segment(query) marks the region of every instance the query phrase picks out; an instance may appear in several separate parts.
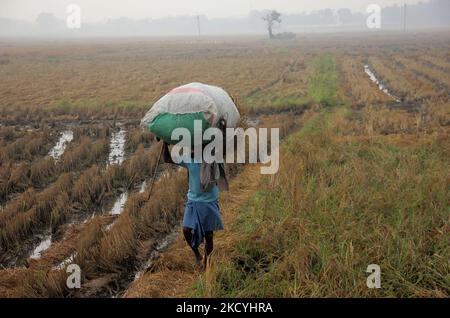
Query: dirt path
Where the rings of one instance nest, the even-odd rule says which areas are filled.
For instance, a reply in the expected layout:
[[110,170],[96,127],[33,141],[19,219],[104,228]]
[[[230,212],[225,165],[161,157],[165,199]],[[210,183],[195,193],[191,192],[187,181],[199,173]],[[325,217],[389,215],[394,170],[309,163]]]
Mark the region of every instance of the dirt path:
[[[185,242],[180,230],[173,244],[157,258],[147,272],[137,280],[131,284],[125,293],[123,297],[183,297],[187,295],[191,286],[204,273],[195,267],[193,254]],[[229,244],[227,237],[227,229],[235,220],[241,208],[257,190],[261,176],[259,168],[259,165],[247,165],[239,175],[230,182],[230,191],[221,194],[220,203],[223,219],[225,226],[225,230],[217,233],[215,240],[215,249],[219,250],[224,246]]]

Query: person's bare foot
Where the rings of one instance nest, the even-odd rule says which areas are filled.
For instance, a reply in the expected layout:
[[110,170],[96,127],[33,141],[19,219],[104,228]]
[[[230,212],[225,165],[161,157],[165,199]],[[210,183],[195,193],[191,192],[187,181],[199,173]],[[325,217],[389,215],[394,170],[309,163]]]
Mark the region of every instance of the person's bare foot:
[[202,260],[203,258],[201,254],[197,248],[196,250],[194,250],[195,259],[196,261],[196,265],[197,265],[201,266],[202,264]]
[[205,270],[202,259],[204,258],[198,259],[196,258],[194,267],[195,269],[195,271],[199,272],[203,272]]
[[205,272],[210,265],[211,267],[211,262],[210,258],[211,254],[207,255],[205,251],[205,256],[203,258],[203,268]]

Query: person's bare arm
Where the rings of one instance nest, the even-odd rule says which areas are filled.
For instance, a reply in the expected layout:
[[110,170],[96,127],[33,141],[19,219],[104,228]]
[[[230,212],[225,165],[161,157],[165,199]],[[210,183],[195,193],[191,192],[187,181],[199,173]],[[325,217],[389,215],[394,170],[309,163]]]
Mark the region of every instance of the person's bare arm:
[[[181,160],[182,161],[178,163],[173,161],[173,159],[168,144],[164,142],[163,147],[162,159],[167,163],[176,165],[180,166],[184,168],[187,168],[186,163]],[[175,160],[177,161],[181,159],[182,158],[177,157]]]
[[169,148],[168,144],[165,141],[163,144],[163,159],[166,163],[175,164],[172,159]]

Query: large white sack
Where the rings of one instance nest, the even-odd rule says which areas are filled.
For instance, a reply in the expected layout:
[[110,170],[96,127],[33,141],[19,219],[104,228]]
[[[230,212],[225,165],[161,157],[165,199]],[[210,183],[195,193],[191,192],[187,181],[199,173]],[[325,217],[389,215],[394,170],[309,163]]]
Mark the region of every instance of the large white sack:
[[148,127],[151,122],[160,114],[165,113],[179,114],[196,113],[200,112],[204,113],[205,118],[213,128],[221,119],[225,119],[228,127],[236,128],[239,122],[240,116],[236,106],[226,91],[219,87],[200,83],[191,83],[173,89],[154,104],[141,121],[142,127]]

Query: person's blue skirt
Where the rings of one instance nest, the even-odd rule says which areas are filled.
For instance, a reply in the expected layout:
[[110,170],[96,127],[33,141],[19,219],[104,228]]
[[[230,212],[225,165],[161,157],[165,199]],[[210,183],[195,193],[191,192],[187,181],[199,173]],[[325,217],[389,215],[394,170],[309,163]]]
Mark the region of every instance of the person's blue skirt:
[[205,236],[205,232],[211,232],[221,230],[225,229],[224,228],[221,217],[219,205],[217,201],[213,202],[194,202],[190,201],[186,203],[183,221],[183,227],[189,228],[194,231],[191,246],[196,248],[202,243]]

